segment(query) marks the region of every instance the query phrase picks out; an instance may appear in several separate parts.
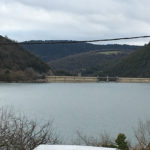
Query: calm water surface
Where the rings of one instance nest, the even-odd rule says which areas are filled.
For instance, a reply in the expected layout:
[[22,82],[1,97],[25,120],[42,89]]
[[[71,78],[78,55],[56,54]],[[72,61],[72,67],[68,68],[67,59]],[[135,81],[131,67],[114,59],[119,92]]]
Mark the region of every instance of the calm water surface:
[[126,83],[60,83],[45,83],[41,84],[33,83],[19,83],[15,84],[1,83],[0,86],[0,105],[3,106],[5,105],[12,106],[16,109],[40,121],[49,120],[53,119],[56,127],[62,137],[64,137],[65,141],[71,141],[68,139],[73,139],[76,135],[76,131],[78,130],[87,135],[97,136],[101,133],[106,132],[116,137],[117,134],[121,132],[125,133],[130,139],[133,134],[133,129],[136,127],[138,120],[150,120],[150,84]]

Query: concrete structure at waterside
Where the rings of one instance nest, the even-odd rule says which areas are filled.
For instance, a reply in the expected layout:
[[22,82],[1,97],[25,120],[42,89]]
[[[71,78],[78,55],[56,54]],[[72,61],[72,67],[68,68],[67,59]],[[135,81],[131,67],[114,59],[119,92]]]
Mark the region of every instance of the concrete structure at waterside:
[[67,82],[98,82],[99,81],[97,77],[88,77],[74,76],[47,76],[46,78],[46,82],[64,82],[62,83]]
[[52,82],[60,82],[64,83],[67,82],[76,82],[74,83],[79,82],[115,82],[130,83],[150,83],[150,78],[134,78],[118,77],[91,77],[75,76],[47,76],[45,80],[45,82],[51,83]]
[[150,78],[119,78],[118,77],[117,82],[133,83],[150,83]]

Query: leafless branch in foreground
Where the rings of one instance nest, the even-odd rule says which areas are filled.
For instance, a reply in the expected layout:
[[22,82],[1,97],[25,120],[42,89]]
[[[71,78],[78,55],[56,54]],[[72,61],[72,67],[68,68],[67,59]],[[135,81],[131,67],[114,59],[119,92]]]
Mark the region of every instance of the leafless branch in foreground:
[[43,125],[38,125],[36,121],[32,120],[29,120],[27,117],[20,115],[17,116],[11,109],[7,108],[0,108],[0,149],[7,150],[32,150],[36,147],[41,144],[56,144],[60,143],[60,141],[54,130],[52,122],[48,122]]
[[150,121],[148,121],[144,123],[141,121],[139,121],[138,127],[136,131],[135,129],[135,136],[138,142],[138,146],[140,150],[150,150]]
[[77,144],[81,145],[81,144],[89,146],[94,146],[101,147],[99,146],[108,147],[113,147],[114,143],[110,136],[106,133],[101,134],[99,137],[94,137],[90,136],[90,137],[87,136],[82,134],[81,132],[77,131],[77,135],[78,137],[75,142],[75,144]]

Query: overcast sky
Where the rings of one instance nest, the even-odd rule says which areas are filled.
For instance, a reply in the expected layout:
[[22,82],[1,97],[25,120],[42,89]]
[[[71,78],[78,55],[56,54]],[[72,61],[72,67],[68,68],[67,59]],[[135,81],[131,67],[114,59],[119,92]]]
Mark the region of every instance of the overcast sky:
[[[124,37],[129,36],[150,35],[150,0],[0,0],[0,34],[4,36],[6,35],[11,38],[19,41],[28,40],[87,40],[109,38]],[[127,41],[122,41],[123,43],[138,44],[142,44],[147,43],[150,39],[133,40]]]

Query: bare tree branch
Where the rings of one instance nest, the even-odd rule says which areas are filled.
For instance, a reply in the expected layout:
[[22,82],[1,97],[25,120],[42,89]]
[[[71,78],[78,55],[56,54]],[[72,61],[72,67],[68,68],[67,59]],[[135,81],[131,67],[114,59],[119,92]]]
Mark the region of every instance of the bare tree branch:
[[7,108],[0,108],[0,149],[7,150],[12,150],[10,149],[17,150],[32,150],[36,147],[41,144],[56,144],[60,143],[60,141],[53,128],[53,123],[51,122],[46,123],[40,126],[33,120],[30,120],[24,116],[20,115],[21,116],[17,116],[11,109]]

